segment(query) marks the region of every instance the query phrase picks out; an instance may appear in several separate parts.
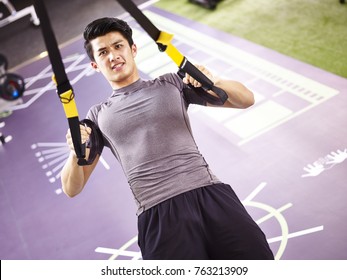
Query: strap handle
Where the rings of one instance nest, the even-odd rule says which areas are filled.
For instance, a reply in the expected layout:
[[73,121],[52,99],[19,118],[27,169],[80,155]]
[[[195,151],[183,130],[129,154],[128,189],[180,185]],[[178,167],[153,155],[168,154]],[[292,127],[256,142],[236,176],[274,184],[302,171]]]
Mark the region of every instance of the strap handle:
[[89,140],[87,144],[83,144],[84,146],[88,145],[86,146],[91,149],[90,150],[89,156],[87,160],[84,158],[79,158],[78,160],[78,164],[81,165],[89,165],[93,163],[95,159],[98,154],[100,155],[103,149],[104,145],[103,137],[101,132],[94,122],[88,119],[84,119],[82,120],[81,120],[80,124],[85,125],[91,128],[91,132]]
[[[199,95],[203,98],[209,103],[213,105],[223,105],[226,101],[228,98],[228,96],[224,90],[220,88],[215,86],[212,81],[197,68],[191,63],[187,60],[185,60],[183,67],[180,67],[180,69],[178,73],[181,78],[183,79],[185,75],[186,72],[196,80],[202,84],[202,88],[195,88],[191,86],[191,88],[195,89],[199,89],[195,92],[199,92]],[[209,90],[213,91],[218,97],[212,95],[208,93]]]
[[41,23],[40,25],[50,62],[51,62],[52,68],[54,74],[53,79],[56,85],[58,95],[62,103],[68,122],[76,154],[79,159],[85,159],[85,146],[81,144],[80,124],[80,120],[79,122],[77,107],[75,103],[73,89],[68,79],[59,49],[57,41],[53,31],[46,7],[43,0],[34,0],[34,7]]

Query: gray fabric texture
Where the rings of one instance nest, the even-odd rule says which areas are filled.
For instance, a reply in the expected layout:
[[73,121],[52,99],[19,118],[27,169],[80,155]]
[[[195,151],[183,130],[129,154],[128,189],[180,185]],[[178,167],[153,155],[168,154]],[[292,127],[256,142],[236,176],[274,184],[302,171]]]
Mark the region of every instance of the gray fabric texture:
[[146,80],[140,79],[128,86],[113,91],[112,95],[104,102],[94,106],[89,111],[86,117],[97,123],[103,135],[105,146],[109,147],[121,165],[134,196],[138,208],[137,215],[141,214],[142,212],[159,203],[177,195],[190,190],[220,182],[211,171],[203,157],[200,153],[193,137],[187,112],[189,104],[194,103],[202,105],[207,103],[197,97],[182,81],[177,74],[167,74],[153,80]]

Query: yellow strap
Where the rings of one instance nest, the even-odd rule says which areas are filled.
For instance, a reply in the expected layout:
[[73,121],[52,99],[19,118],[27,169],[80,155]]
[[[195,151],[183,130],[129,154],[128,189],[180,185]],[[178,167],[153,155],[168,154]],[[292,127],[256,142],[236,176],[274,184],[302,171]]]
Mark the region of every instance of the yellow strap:
[[160,43],[166,46],[166,50],[165,51],[169,57],[173,60],[178,67],[180,67],[184,59],[184,57],[177,49],[177,48],[172,45],[171,42],[173,38],[173,35],[169,33],[162,31],[161,31],[159,35],[159,37],[156,42],[159,43]]
[[64,108],[65,113],[67,118],[78,117],[78,113],[76,104],[74,99],[72,98],[71,97],[73,93],[72,90],[69,90],[61,94],[60,95],[60,99],[63,100],[69,100],[69,102],[64,102],[62,103]]
[[164,31],[160,31],[159,38],[158,36],[157,42],[162,44],[164,45],[168,45],[170,44],[172,40],[174,35],[166,32]]
[[[65,114],[67,118],[78,117],[78,113],[77,108],[75,101],[73,97],[73,92],[71,89],[59,95],[61,102],[62,102],[65,113]],[[55,75],[53,73],[52,78],[52,80],[57,87],[57,83]]]
[[168,44],[166,49],[165,51],[169,57],[173,60],[178,67],[180,67],[185,57],[178,51],[176,47],[175,48],[172,44]]
[[57,83],[56,78],[54,73],[52,76],[52,80],[55,85],[56,87],[57,85]]

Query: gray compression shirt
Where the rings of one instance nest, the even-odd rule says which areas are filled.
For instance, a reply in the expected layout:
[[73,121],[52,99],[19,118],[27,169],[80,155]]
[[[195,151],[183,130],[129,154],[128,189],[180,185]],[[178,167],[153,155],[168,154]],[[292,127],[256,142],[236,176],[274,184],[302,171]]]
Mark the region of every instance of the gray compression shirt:
[[212,173],[203,157],[199,151],[193,137],[187,113],[188,105],[192,103],[204,105],[206,103],[190,90],[176,74],[166,74],[156,79],[147,81],[140,79],[130,85],[120,89],[114,90],[112,95],[104,102],[94,106],[89,110],[87,117],[98,125],[103,135],[105,146],[109,147],[120,163],[133,193],[138,208],[137,215],[157,204],[184,192],[220,182]]

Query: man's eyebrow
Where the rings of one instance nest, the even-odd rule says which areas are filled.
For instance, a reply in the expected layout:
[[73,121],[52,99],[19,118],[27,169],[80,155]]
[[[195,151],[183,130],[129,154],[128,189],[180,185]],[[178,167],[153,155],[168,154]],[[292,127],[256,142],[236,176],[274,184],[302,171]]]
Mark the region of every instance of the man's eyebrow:
[[[124,42],[124,39],[119,39],[115,41],[110,45],[116,45],[116,44]],[[99,52],[107,49],[107,47],[102,47],[98,49],[97,52]]]
[[116,45],[116,44],[124,42],[124,39],[120,39],[116,40],[116,41],[112,43],[112,45]]
[[106,47],[102,47],[97,50],[97,52],[98,52],[102,51],[106,49]]

